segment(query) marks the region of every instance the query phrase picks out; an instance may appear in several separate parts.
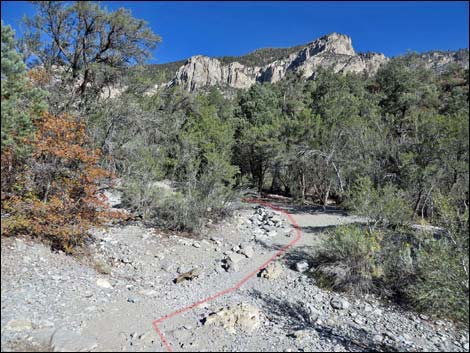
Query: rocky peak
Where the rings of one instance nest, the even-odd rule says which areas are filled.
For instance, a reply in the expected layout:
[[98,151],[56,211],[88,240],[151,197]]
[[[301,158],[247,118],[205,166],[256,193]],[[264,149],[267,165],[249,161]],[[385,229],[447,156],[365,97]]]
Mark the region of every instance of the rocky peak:
[[383,54],[357,54],[353,48],[351,38],[345,34],[332,33],[321,37],[307,44],[291,54],[262,66],[247,66],[235,61],[225,64],[218,59],[200,55],[189,58],[184,65],[179,68],[174,79],[169,84],[182,86],[189,91],[193,91],[202,88],[216,85],[234,88],[247,88],[257,82],[276,82],[283,79],[288,71],[301,72],[305,78],[310,78],[319,67],[330,67],[336,72],[355,72],[359,73],[365,71],[372,74],[388,59]]
[[334,32],[317,39],[306,46],[309,51],[311,56],[315,55],[319,53],[327,53],[343,55],[348,55],[352,56],[357,55],[352,46],[352,42],[351,37],[343,34],[339,34]]
[[[283,55],[273,55],[272,61],[267,63],[263,60],[256,61],[260,66],[251,65],[242,60],[245,64],[235,61],[230,61],[199,55],[191,57],[178,70],[173,80],[167,85],[179,85],[190,91],[216,85],[222,87],[237,88],[248,88],[257,82],[268,82],[272,83],[282,80],[289,71],[300,74],[305,78],[311,78],[319,68],[329,68],[335,72],[348,73],[361,73],[365,72],[372,75],[390,59],[379,53],[356,53],[352,45],[352,41],[349,36],[333,32],[319,38],[305,45],[291,48],[278,48],[278,53],[283,52]],[[438,52],[430,54],[423,54],[422,59],[427,66],[439,72],[451,62],[465,61],[468,68],[468,50],[461,53],[446,53]],[[274,48],[270,48],[271,54],[277,50]],[[257,52],[262,53],[262,48]]]

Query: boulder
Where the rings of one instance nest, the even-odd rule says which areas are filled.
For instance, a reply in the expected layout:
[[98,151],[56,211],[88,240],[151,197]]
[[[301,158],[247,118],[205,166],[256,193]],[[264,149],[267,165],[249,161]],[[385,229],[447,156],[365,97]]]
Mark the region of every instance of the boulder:
[[334,297],[330,300],[330,304],[334,309],[339,310],[343,310],[348,309],[350,305],[348,301],[342,298],[338,297]]
[[227,307],[212,313],[204,320],[204,325],[221,324],[229,333],[235,334],[239,330],[245,333],[251,333],[260,326],[260,312],[258,308],[246,303],[241,303],[236,305]]
[[96,338],[92,337],[87,337],[81,336],[75,332],[60,328],[55,331],[52,336],[50,341],[51,347],[54,352],[90,352],[98,346]]
[[254,253],[254,250],[252,246],[250,246],[244,245],[244,247],[243,245],[239,251],[239,253],[249,258],[253,257]]
[[97,278],[96,284],[100,287],[106,289],[111,289],[113,288],[109,281],[108,280],[103,278],[99,278],[98,280]]
[[308,270],[310,266],[309,267],[309,263],[305,260],[301,260],[295,264],[295,267],[297,271],[302,273]]
[[16,320],[11,320],[7,323],[5,328],[10,331],[18,331],[31,330],[32,328],[32,322],[28,320],[20,319]]
[[271,280],[279,278],[283,272],[283,268],[280,264],[276,262],[272,262],[267,266],[260,271],[259,273],[259,277],[265,278]]
[[185,272],[181,274],[176,278],[172,281],[177,284],[183,281],[188,280],[192,280],[195,278],[199,277],[202,271],[198,268],[195,268],[187,272]]

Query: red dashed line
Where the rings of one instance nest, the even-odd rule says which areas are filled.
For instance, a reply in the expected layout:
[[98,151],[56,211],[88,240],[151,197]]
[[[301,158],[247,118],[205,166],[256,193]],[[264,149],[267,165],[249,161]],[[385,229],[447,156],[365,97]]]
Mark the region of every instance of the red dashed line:
[[257,274],[260,270],[264,268],[296,243],[301,239],[301,233],[297,223],[291,214],[281,208],[260,200],[254,199],[244,199],[245,202],[256,203],[260,204],[285,214],[289,219],[296,231],[296,238],[282,248],[272,257],[232,287],[217,293],[211,296],[194,303],[188,306],[166,315],[157,320],[153,321],[153,326],[154,328],[168,352],[172,352],[171,346],[165,338],[162,332],[159,328],[158,325],[165,321],[190,310],[200,305],[215,299],[226,294],[234,291],[238,289],[246,282]]

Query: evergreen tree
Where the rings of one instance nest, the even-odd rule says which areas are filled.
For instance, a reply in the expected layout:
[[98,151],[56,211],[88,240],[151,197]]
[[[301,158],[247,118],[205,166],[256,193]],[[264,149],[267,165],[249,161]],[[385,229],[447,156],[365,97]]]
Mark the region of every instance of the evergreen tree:
[[6,148],[15,153],[25,153],[25,148],[24,139],[31,136],[34,130],[33,121],[45,107],[43,100],[45,93],[39,89],[34,87],[28,76],[26,66],[23,62],[20,55],[16,50],[14,32],[10,26],[5,26],[2,20],[1,27],[1,99],[2,103],[1,116],[1,141],[2,153]]
[[25,161],[31,150],[28,141],[34,136],[34,122],[45,108],[44,100],[45,92],[34,87],[27,73],[26,67],[15,48],[14,32],[10,26],[5,26],[2,20],[1,27],[1,100],[2,104],[1,113],[1,175],[2,199],[13,192],[12,190],[23,170]]

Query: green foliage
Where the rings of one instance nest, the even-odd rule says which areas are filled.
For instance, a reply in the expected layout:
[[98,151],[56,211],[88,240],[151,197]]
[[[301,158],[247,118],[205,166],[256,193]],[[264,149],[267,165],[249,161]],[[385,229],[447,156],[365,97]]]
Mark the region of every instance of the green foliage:
[[[124,193],[128,205],[140,213],[149,222],[158,224],[173,229],[198,231],[205,216],[222,214],[234,194],[232,188],[237,168],[231,164],[232,149],[234,142],[234,127],[223,98],[214,93],[208,96],[190,97],[185,93],[175,89],[169,96],[139,98],[128,96],[126,105],[114,108],[120,118],[114,120],[115,135],[108,137],[107,146],[119,160],[113,162],[124,179],[127,186]],[[175,185],[175,190],[166,196],[162,192],[158,182],[164,179],[170,179]],[[123,116],[139,117],[138,123],[121,121],[123,109],[133,111]],[[133,124],[131,129],[125,131],[119,126]],[[183,105],[186,110],[182,113]]]
[[156,84],[165,84],[172,80],[176,72],[185,62],[184,60],[169,63],[161,64],[146,64],[133,67],[128,70],[126,77],[130,86],[132,86],[134,90],[138,91],[138,85],[143,89],[147,89],[154,86]]
[[35,129],[34,123],[46,107],[44,103],[45,92],[35,87],[29,77],[25,66],[15,48],[14,33],[10,26],[4,26],[2,21],[1,28],[1,114],[1,194],[2,200],[19,192],[23,192],[20,180],[23,178],[27,165],[26,161],[32,151],[30,141],[34,136]]
[[449,317],[468,325],[469,283],[468,273],[469,263],[469,242],[468,209],[463,213],[447,198],[436,194],[438,228],[426,227],[422,230],[394,230],[376,229],[353,225],[339,227],[333,232],[327,233],[323,245],[315,257],[317,266],[315,273],[321,285],[338,290],[359,293],[373,291],[397,298],[408,304],[413,308],[437,316]]
[[218,58],[221,62],[225,64],[229,64],[233,62],[238,62],[244,65],[249,66],[261,66],[266,65],[274,61],[288,56],[302,49],[305,46],[303,45],[296,46],[287,48],[264,48],[258,49],[248,54],[240,56],[225,56]]
[[[74,189],[55,180],[66,175],[80,175],[82,195],[97,196],[94,183],[86,182],[82,167],[90,146],[103,151],[102,166],[123,178],[124,203],[150,223],[177,230],[198,231],[206,218],[224,214],[238,187],[255,187],[259,191],[283,193],[302,203],[308,201],[325,205],[340,204],[367,218],[367,226],[345,226],[328,235],[319,258],[318,277],[335,289],[357,292],[379,291],[402,296],[417,307],[462,320],[469,312],[462,309],[468,301],[469,112],[468,69],[451,65],[445,72],[436,73],[423,67],[423,55],[412,54],[392,59],[375,75],[334,73],[330,70],[317,70],[312,78],[304,81],[301,73],[292,73],[276,84],[256,84],[246,90],[238,91],[235,99],[228,99],[216,87],[197,93],[189,93],[178,87],[160,87],[154,95],[143,94],[150,88],[170,80],[182,62],[159,65],[144,65],[152,50],[160,40],[142,20],[136,19],[125,9],[110,11],[94,2],[66,2],[36,1],[37,16],[25,19],[27,30],[20,46],[26,59],[37,59],[29,73],[16,50],[11,28],[2,26],[2,201],[14,195],[31,195],[38,213],[50,211],[51,224],[57,221],[57,214],[75,199]],[[26,169],[27,147],[24,142],[34,136],[36,119],[43,108],[43,94],[35,85],[47,90],[51,125],[42,130],[44,136],[65,127],[56,121],[82,115],[88,130],[80,130],[80,159],[68,165],[68,155],[77,150],[64,143],[58,149],[65,161],[58,163],[52,150],[40,161],[29,160],[37,170],[19,178]],[[251,66],[261,66],[297,51],[301,47],[261,49],[244,56],[219,58],[225,64],[235,61]],[[444,230],[440,234],[424,235],[411,228],[419,220],[420,224],[439,226]],[[79,234],[73,224],[73,212],[65,218],[73,230],[60,223],[58,238]],[[22,212],[11,225],[19,233],[31,228],[30,219]],[[102,90],[120,85],[127,88],[113,98],[104,99]],[[84,207],[81,214],[91,225],[95,220],[94,207]],[[38,231],[50,231],[45,224],[35,225]],[[96,168],[97,155],[87,164]],[[73,246],[79,237],[75,235],[67,245]],[[55,196],[53,205],[47,202],[51,193]],[[42,140],[35,144],[48,151]],[[25,199],[16,198],[18,207]],[[455,54],[465,57],[468,51]]]
[[88,1],[65,2],[53,1],[34,1],[38,13],[33,17],[23,19],[27,29],[24,40],[25,56],[36,58],[43,67],[52,75],[60,77],[60,85],[55,85],[56,89],[50,99],[50,103],[56,108],[69,109],[79,103],[79,107],[87,111],[90,100],[95,102],[104,87],[117,83],[123,69],[135,64],[142,64],[150,56],[150,52],[160,40],[159,36],[155,35],[145,21],[132,17],[130,11],[123,8],[111,11],[101,7],[99,3]]
[[235,154],[235,162],[251,173],[253,179],[256,180],[258,191],[261,192],[264,184],[266,171],[270,168],[272,162],[278,155],[282,146],[281,140],[282,126],[282,119],[278,99],[270,86],[264,85],[254,85],[246,92],[241,94],[238,100],[238,109],[236,113],[237,121],[237,130],[236,134],[237,142],[237,146]]
[[26,67],[15,48],[14,32],[9,25],[5,27],[2,20],[1,29],[2,33],[1,38],[1,99],[2,103],[1,116],[1,145],[2,151],[7,148],[12,150],[14,154],[24,155],[26,148],[25,139],[31,137],[34,131],[33,120],[46,108],[43,100],[45,92],[33,87],[28,77]]
[[367,230],[360,226],[354,225],[339,226],[332,232],[326,233],[326,238],[316,257],[317,265],[315,273],[321,283],[336,290],[358,293],[364,293],[374,290],[374,281],[381,276],[382,270],[377,260],[377,255],[381,249],[381,236],[380,232]]
[[469,279],[468,275],[469,265],[469,217],[468,208],[462,214],[455,205],[451,205],[448,199],[439,195],[437,199],[439,224],[443,227],[443,233],[438,236],[429,233],[425,233],[420,236],[420,245],[416,252],[416,279],[404,290],[410,300],[418,309],[458,320],[468,325],[469,315]]
[[374,188],[372,181],[368,178],[361,177],[356,182],[351,191],[350,197],[347,203],[355,212],[366,217],[369,224],[373,224],[374,228],[378,225],[386,227],[394,227],[406,225],[409,223],[411,215],[410,207],[408,206],[403,192],[392,184],[387,184],[383,187]]

